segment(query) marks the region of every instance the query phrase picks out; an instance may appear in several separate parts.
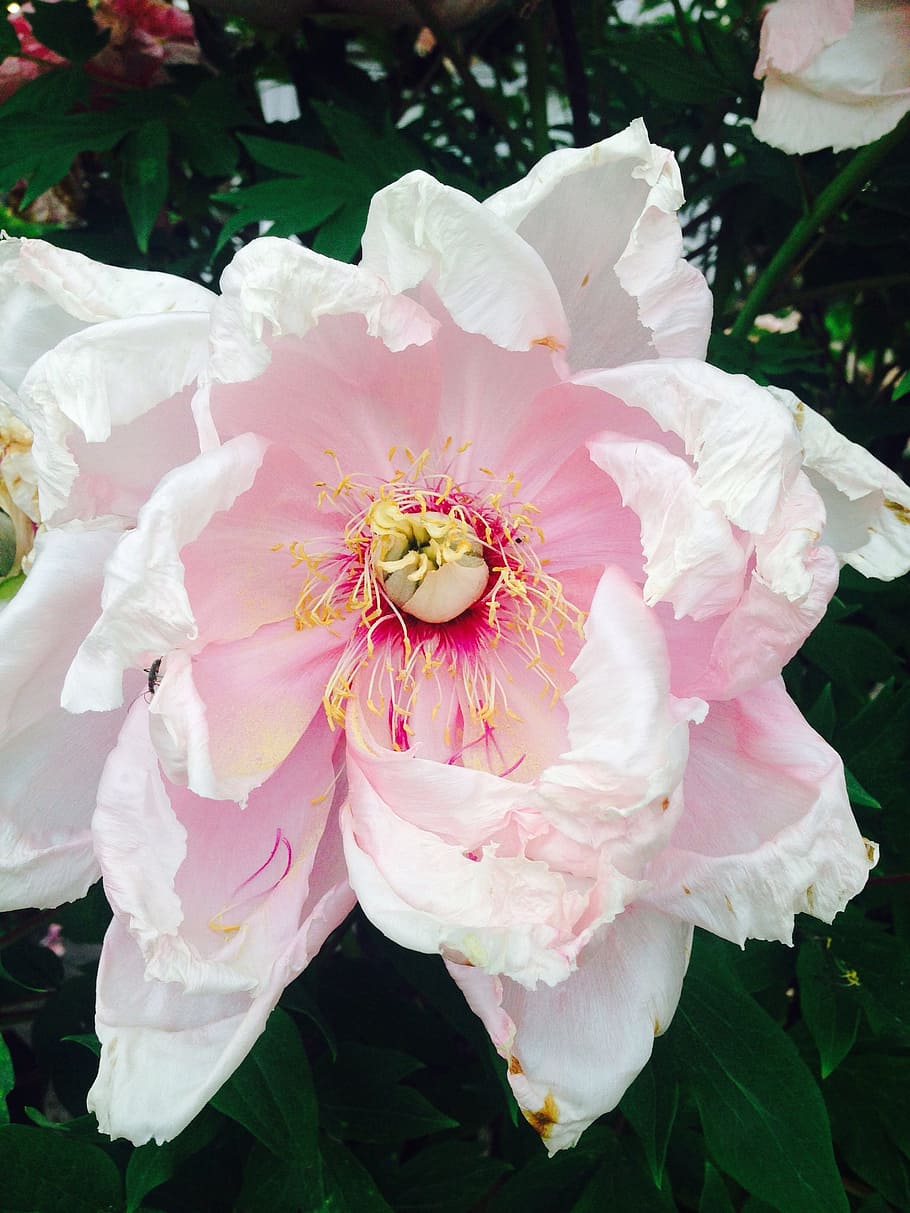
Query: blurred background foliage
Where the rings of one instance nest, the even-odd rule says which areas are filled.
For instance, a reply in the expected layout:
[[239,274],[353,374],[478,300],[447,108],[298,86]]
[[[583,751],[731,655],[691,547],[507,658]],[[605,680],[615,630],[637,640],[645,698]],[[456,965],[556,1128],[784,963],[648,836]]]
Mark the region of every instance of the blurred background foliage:
[[[910,1207],[910,911],[908,583],[868,583],[848,569],[826,618],[785,674],[809,721],[842,753],[861,830],[881,842],[882,858],[865,892],[832,927],[801,917],[793,949],[755,942],[742,951],[700,933],[675,1023],[618,1109],[589,1130],[577,1148],[550,1160],[511,1103],[499,1060],[437,958],[402,952],[356,914],[287,993],[253,1053],[210,1105],[174,1143],[137,1148],[99,1136],[84,1103],[95,1069],[94,964],[109,914],[100,889],[55,912],[5,914],[0,929],[0,1213],[389,1213],[648,1213],[678,1209],[702,1213],[885,1213]],[[371,194],[416,167],[481,198],[513,181],[550,149],[593,142],[643,114],[653,140],[676,152],[689,198],[682,219],[688,256],[709,276],[716,300],[712,361],[792,390],[900,471],[910,428],[910,152],[900,136],[867,160],[857,183],[769,278],[768,265],[826,188],[860,152],[790,157],[754,139],[759,0],[411,0],[335,0],[334,13],[312,0],[213,0],[172,8],[161,0],[37,0],[0,23],[0,225],[13,235],[36,235],[111,263],[174,272],[214,286],[237,246],[262,231],[297,238],[331,256],[354,261]],[[778,320],[751,324],[759,305]]]

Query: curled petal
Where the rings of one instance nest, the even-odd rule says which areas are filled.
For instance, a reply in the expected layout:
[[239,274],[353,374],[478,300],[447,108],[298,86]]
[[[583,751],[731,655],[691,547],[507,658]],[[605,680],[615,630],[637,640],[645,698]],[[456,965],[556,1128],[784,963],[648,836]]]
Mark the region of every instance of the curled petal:
[[841,562],[849,564],[867,576],[890,580],[907,572],[910,567],[910,489],[904,481],[861,446],[846,439],[823,417],[797,399],[792,393],[772,388],[773,393],[792,411],[804,449],[803,462],[809,478],[824,502],[827,515],[823,541],[835,550]]
[[122,703],[122,675],[125,668],[143,665],[148,653],[161,654],[197,638],[197,629],[185,588],[179,550],[198,536],[214,513],[229,507],[252,483],[266,450],[266,443],[253,435],[243,435],[167,474],[138,515],[137,528],[125,536],[108,563],[102,597],[102,613],[79,650],[64,683],[62,702],[69,711],[106,710]]
[[705,357],[713,303],[703,275],[683,260],[681,231],[675,213],[684,201],[679,171],[672,153],[651,143],[641,118],[617,135],[586,148],[557,150],[544,157],[524,179],[492,196],[485,203],[541,255],[559,291],[572,334],[568,358],[572,367],[610,366],[656,356]]
[[549,272],[537,252],[492,211],[460,191],[443,185],[422,171],[414,171],[373,197],[363,241],[363,265],[380,276],[395,293],[408,291],[425,281],[433,288],[457,324],[470,333],[481,333],[505,349],[522,350],[539,343],[555,350],[565,348],[570,335],[561,300]]
[[692,731],[685,787],[685,810],[669,846],[652,862],[648,874],[653,886],[645,899],[665,912],[675,914],[741,945],[749,937],[791,941],[794,915],[803,911],[829,922],[864,885],[877,849],[860,836],[849,805],[841,761],[835,752],[809,727],[787,694],[780,679],[776,679],[731,701],[714,703],[705,722]]
[[689,957],[692,927],[643,905],[635,905],[602,930],[581,955],[577,970],[560,985],[529,990],[504,977],[494,977],[476,968],[448,962],[447,966],[472,1008],[483,1021],[498,1052],[507,1060],[508,1082],[525,1117],[542,1138],[549,1154],[574,1145],[582,1133],[596,1118],[614,1107],[650,1057],[655,1037],[668,1028],[678,1002]]

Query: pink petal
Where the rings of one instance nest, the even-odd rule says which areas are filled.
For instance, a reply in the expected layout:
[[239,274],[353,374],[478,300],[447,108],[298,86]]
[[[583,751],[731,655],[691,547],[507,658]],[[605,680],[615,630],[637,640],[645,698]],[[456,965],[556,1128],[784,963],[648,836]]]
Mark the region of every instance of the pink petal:
[[675,914],[741,944],[749,937],[791,941],[794,913],[807,912],[828,922],[864,885],[877,850],[860,836],[851,812],[840,758],[807,724],[786,693],[781,680],[776,679],[731,701],[714,703],[705,722],[692,731],[685,789],[685,810],[669,847],[654,860],[648,873],[653,887],[645,899],[665,912]]
[[195,640],[197,628],[185,590],[180,550],[199,535],[215,511],[227,509],[252,484],[263,458],[267,444],[253,435],[243,435],[167,474],[139,513],[136,529],[126,534],[108,563],[102,600],[102,613],[79,650],[65,681],[62,701],[69,711],[104,710],[121,704],[123,669],[146,664],[149,652],[156,656]]
[[508,1082],[525,1117],[542,1138],[550,1154],[575,1144],[583,1131],[600,1115],[614,1108],[650,1057],[655,1036],[666,1030],[675,1012],[688,962],[692,930],[686,923],[637,904],[606,926],[580,957],[578,969],[560,985],[529,990],[506,978],[493,977],[479,969],[453,963],[446,965],[474,1011],[481,1017],[498,1052],[508,1061]]
[[673,154],[650,143],[643,121],[637,119],[625,130],[588,148],[558,150],[544,157],[524,179],[491,197],[484,205],[502,219],[541,255],[557,287],[571,327],[570,364],[575,368],[616,365],[656,355],[704,358],[711,321],[711,295],[702,275],[683,260],[681,235],[676,212],[684,200],[679,173]]
[[537,343],[546,343],[552,348],[564,348],[570,336],[563,307],[549,272],[537,253],[492,211],[460,191],[443,185],[419,170],[406,175],[374,196],[363,238],[363,265],[383,279],[394,293],[409,291],[426,280],[462,329],[485,336],[506,349],[525,350]]
[[264,626],[248,637],[222,644],[208,645],[191,659],[186,652],[174,651],[165,658],[164,673],[152,704],[152,730],[163,766],[174,781],[186,785],[201,796],[242,801],[280,766],[314,718],[323,720],[323,692],[345,645],[345,637],[322,628],[297,630],[291,619]]
[[311,731],[276,776],[241,809],[235,804],[204,801],[162,780],[148,735],[146,707],[141,702],[134,709],[103,775],[93,828],[108,897],[116,912],[101,955],[96,1027],[103,1046],[100,1072],[88,1099],[103,1131],[141,1143],[154,1136],[160,1141],[177,1135],[236,1068],[256,1039],[283,989],[305,966],[352,906],[334,812],[333,739],[324,725]]

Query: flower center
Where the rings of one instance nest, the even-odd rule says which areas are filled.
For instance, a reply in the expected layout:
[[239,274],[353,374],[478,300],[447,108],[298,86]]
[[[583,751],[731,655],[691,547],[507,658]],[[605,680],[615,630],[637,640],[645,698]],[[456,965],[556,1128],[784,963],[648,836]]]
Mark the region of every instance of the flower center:
[[489,580],[489,569],[482,555],[482,546],[474,530],[460,517],[422,508],[417,513],[404,513],[393,500],[379,499],[369,508],[366,521],[373,535],[371,560],[387,598],[408,614],[427,623],[444,623],[456,618],[481,597]]
[[[305,575],[294,613],[297,629],[325,628],[335,637],[348,625],[347,641],[326,687],[323,703],[331,727],[342,726],[357,679],[368,711],[389,718],[395,748],[408,749],[409,723],[418,695],[433,694],[432,718],[445,698],[443,684],[454,678],[459,685],[458,699],[476,731],[488,740],[497,724],[517,717],[507,704],[511,677],[496,650],[503,641],[558,699],[562,680],[553,663],[564,655],[563,629],[582,638],[584,613],[565,599],[560,582],[546,571],[537,551],[545,538],[534,520],[538,508],[519,499],[520,484],[512,473],[502,479],[483,467],[484,484],[460,486],[446,471],[428,472],[429,450],[415,456],[407,450],[408,470],[396,468],[386,481],[343,472],[332,451],[338,472],[338,483],[316,481],[319,508],[348,516],[341,535],[273,545],[273,551],[286,550]],[[453,754],[460,751],[453,734]],[[374,661],[379,648],[386,656]]]

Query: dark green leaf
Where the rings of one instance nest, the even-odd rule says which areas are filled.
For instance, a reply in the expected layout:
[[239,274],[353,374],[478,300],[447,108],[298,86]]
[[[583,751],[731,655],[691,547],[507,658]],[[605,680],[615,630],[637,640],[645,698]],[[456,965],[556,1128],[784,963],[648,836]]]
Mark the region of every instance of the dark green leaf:
[[667,1039],[684,1085],[692,1090],[699,1110],[709,1153],[715,1163],[750,1192],[775,1205],[783,1213],[803,1213],[807,1207],[845,1213],[848,1207],[834,1160],[826,1111],[816,1084],[787,1035],[719,965],[695,964],[687,977],[680,1005]]
[[596,1126],[587,1131],[574,1149],[561,1152],[549,1159],[537,1145],[537,1152],[493,1197],[489,1203],[490,1213],[553,1213],[557,1210],[571,1209],[597,1171],[609,1147],[610,1132],[601,1126]]
[[136,1213],[140,1208],[147,1193],[169,1180],[182,1162],[208,1145],[217,1132],[219,1117],[210,1109],[204,1109],[178,1137],[160,1146],[151,1142],[136,1149],[131,1153],[126,1171],[126,1213]]
[[324,1136],[321,1147],[327,1194],[327,1201],[332,1213],[392,1213],[391,1209],[379,1191],[372,1177],[350,1150],[340,1143]]
[[601,1213],[605,1210],[633,1210],[637,1213],[674,1213],[676,1206],[668,1191],[656,1188],[643,1161],[636,1157],[624,1144],[611,1135],[605,1152],[606,1156],[576,1203],[571,1206],[572,1213]]
[[307,232],[318,226],[345,202],[346,195],[337,182],[323,181],[304,187],[298,178],[278,178],[234,192],[211,195],[214,200],[238,208],[238,213],[224,225],[216,249],[220,249],[233,232],[252,223],[268,221],[273,224],[269,234],[283,236]]
[[6,1100],[6,1096],[12,1091],[15,1081],[12,1060],[5,1042],[0,1036],[0,1126],[9,1122],[9,1113]]
[[725,1185],[720,1175],[710,1162],[706,1161],[704,1183],[699,1202],[698,1213],[735,1213],[735,1209]]
[[100,1056],[101,1048],[100,1042],[97,1036],[93,1033],[67,1035],[60,1039],[77,1044],[85,1048],[96,1056]]
[[678,103],[706,104],[721,100],[729,95],[730,87],[706,58],[692,56],[671,37],[652,30],[623,41],[623,64],[632,77],[640,80],[659,97]]
[[215,1108],[241,1124],[276,1156],[299,1167],[309,1186],[322,1191],[317,1139],[318,1135],[318,1113],[308,1061],[295,1025],[286,1012],[276,1009],[271,1016],[265,1031],[239,1068],[211,1101]]
[[57,913],[63,935],[67,941],[82,943],[101,943],[111,919],[112,914],[104,893],[102,884],[99,880],[82,899],[62,906]]
[[400,1169],[394,1192],[394,1206],[396,1213],[460,1213],[482,1205],[483,1199],[510,1168],[503,1161],[486,1156],[479,1142],[446,1141],[422,1150]]
[[243,1183],[236,1207],[236,1213],[324,1213],[335,1212],[327,1200],[321,1175],[294,1157],[279,1157],[257,1142],[249,1154],[244,1172]]
[[98,53],[106,44],[109,34],[96,26],[89,4],[84,0],[60,0],[56,3],[46,3],[42,0],[34,0],[34,12],[28,14],[28,20],[38,41],[61,56],[74,62],[84,61]]
[[168,171],[169,139],[167,128],[162,120],[154,119],[145,123],[125,138],[120,149],[121,185],[124,202],[129,215],[140,251],[147,252],[150,234],[167,197],[169,177]]
[[333,183],[342,195],[354,198],[364,195],[369,198],[371,190],[369,178],[350,165],[337,158],[315,150],[298,145],[251,135],[239,134],[239,138],[256,162],[279,173],[298,177],[312,185],[327,182]]
[[620,1108],[635,1130],[642,1144],[653,1182],[658,1188],[662,1186],[667,1147],[676,1116],[679,1099],[679,1083],[666,1064],[667,1055],[662,1051],[656,1053],[623,1097]]
[[847,983],[830,948],[830,940],[806,939],[800,947],[797,965],[800,1005],[804,1019],[819,1052],[822,1079],[827,1078],[847,1055],[855,1042],[862,1011],[861,1002],[856,987]]
[[857,806],[879,810],[883,807],[876,798],[866,791],[849,769],[845,767],[845,777],[848,794],[851,803]]
[[13,132],[13,117],[64,115],[76,102],[87,100],[88,88],[88,78],[80,67],[70,67],[43,74],[17,89],[13,95],[4,100],[0,114],[0,125],[4,130],[4,138]]
[[122,1208],[121,1181],[116,1166],[103,1150],[76,1137],[18,1125],[7,1125],[0,1128],[0,1175],[2,1179],[2,1213],[111,1213]]
[[894,388],[892,395],[892,400],[897,401],[910,393],[910,372],[905,372],[899,379]]
[[348,166],[357,170],[358,174],[369,182],[368,194],[414,169],[422,167],[421,160],[407,139],[392,127],[380,133],[356,114],[337,106],[314,102],[313,106],[321,122],[336,145]]
[[400,1085],[402,1080],[422,1068],[422,1063],[402,1053],[387,1049],[378,1049],[345,1041],[340,1047],[336,1062],[320,1068],[320,1105],[325,1129],[337,1137],[358,1142],[397,1143],[457,1126],[457,1122],[441,1113],[419,1092],[412,1087]]
[[836,723],[836,712],[831,683],[827,682],[812,707],[805,714],[807,722],[825,739],[830,740],[833,734]]
[[362,203],[347,203],[331,216],[320,228],[313,243],[314,250],[326,256],[343,261],[352,261],[358,252],[366,222],[369,207],[367,202]]

